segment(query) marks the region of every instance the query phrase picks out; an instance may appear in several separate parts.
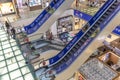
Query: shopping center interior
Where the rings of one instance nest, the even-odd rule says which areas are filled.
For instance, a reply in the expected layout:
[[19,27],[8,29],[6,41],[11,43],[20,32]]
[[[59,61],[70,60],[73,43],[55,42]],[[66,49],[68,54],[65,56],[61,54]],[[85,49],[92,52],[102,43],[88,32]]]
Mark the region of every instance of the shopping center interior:
[[[0,80],[120,80],[120,19],[120,0],[2,0],[0,3]],[[6,20],[10,28],[6,27]],[[12,31],[13,27],[15,30],[15,35]]]

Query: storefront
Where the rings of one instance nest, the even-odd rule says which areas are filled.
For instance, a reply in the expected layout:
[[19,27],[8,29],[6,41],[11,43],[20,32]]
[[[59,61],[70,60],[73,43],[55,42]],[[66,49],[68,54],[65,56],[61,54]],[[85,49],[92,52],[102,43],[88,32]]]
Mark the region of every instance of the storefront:
[[26,7],[30,8],[31,12],[33,10],[41,9],[42,7],[42,1],[44,0],[17,0],[17,5],[19,9]]
[[82,28],[86,23],[88,21],[82,20],[84,19],[80,19],[76,17],[73,19],[75,19],[75,23],[74,30],[78,30]]
[[[71,36],[73,35],[69,33],[72,31],[73,31],[73,24],[74,20],[73,22],[73,16],[71,15],[67,16],[66,16],[58,19],[57,33],[57,34],[61,40],[65,40],[65,42],[69,41],[71,37],[71,40],[73,36]],[[68,39],[69,39],[69,40],[68,41]]]
[[29,5],[30,7],[38,5],[41,5],[42,0],[29,0]]
[[41,9],[46,7],[46,2],[50,3],[51,0],[28,0],[28,5],[30,8],[30,10],[34,10]]
[[78,10],[74,10],[74,19],[75,23],[74,30],[78,30],[82,28],[87,22],[88,21],[90,20],[92,16],[89,15]]
[[111,51],[107,52],[99,57],[100,60],[102,61],[114,70],[118,72],[120,72],[120,57],[113,52],[109,52]]
[[0,5],[0,15],[3,16],[3,15],[15,13],[15,11],[12,1],[8,0],[10,1],[2,1]]

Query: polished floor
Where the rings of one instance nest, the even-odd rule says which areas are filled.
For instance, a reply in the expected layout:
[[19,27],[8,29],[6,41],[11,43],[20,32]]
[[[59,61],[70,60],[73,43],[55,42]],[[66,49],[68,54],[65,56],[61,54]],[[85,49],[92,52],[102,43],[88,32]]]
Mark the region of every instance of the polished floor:
[[16,41],[17,40],[15,40],[11,38],[9,39],[7,34],[4,30],[0,30],[0,80],[34,80],[34,78],[28,66],[27,64],[26,66],[25,60]]

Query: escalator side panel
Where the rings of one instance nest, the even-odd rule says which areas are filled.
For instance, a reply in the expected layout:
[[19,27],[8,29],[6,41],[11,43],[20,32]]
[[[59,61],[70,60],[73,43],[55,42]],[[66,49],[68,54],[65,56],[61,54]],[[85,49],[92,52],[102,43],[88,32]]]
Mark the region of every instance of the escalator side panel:
[[[46,12],[46,8],[44,11],[43,9],[43,12],[32,22],[33,23],[28,26],[25,26],[25,29],[27,34],[31,34],[41,27],[49,18],[53,13],[51,13],[47,11]],[[53,8],[50,8],[54,10],[52,11],[54,11],[58,10],[56,9],[60,7],[62,3],[64,3],[65,0],[61,0],[59,1],[55,4],[53,4],[53,0],[50,4],[50,6]]]
[[[68,62],[69,60],[72,62],[67,63],[67,60],[65,64],[65,62],[60,65],[64,65],[64,68],[60,66],[56,66],[59,67],[59,70],[55,70],[57,74],[58,73],[59,73],[68,67],[78,56],[79,55],[83,52],[90,43],[93,42],[93,41],[96,36],[95,37],[91,37],[82,45],[83,46],[79,48],[74,54],[75,56],[73,56],[69,57]],[[106,22],[102,24],[101,23],[100,27],[97,28],[100,28],[97,34],[96,35],[100,33],[107,25],[114,17],[120,10],[120,6],[119,6],[115,8],[117,9],[113,11],[115,12],[111,14],[113,15],[108,16],[110,17],[105,20],[106,21],[108,22],[106,24]],[[66,64],[66,68],[65,66]],[[68,52],[68,54],[69,54],[69,53]],[[75,54],[76,54],[77,55],[75,55]],[[64,56],[64,58],[65,58],[65,57]],[[72,59],[73,60],[71,60],[71,59]],[[56,65],[57,65],[57,64],[56,63]],[[60,70],[61,70],[61,71],[60,72]]]

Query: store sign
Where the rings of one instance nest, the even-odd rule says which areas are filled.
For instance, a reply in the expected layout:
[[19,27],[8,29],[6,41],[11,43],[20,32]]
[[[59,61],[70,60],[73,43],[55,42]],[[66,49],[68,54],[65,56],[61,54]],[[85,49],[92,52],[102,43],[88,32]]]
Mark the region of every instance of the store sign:
[[[82,19],[87,20],[85,21],[89,21],[92,17],[92,16],[85,13],[81,12],[77,10],[74,10],[74,15],[79,18]],[[111,32],[113,33],[120,36],[120,26],[118,26]]]
[[81,12],[77,10],[74,10],[74,16],[79,17],[77,18],[83,19],[87,21],[88,21],[93,17],[85,13]]
[[119,36],[120,36],[120,26],[118,26],[111,32],[113,33]]
[[[25,30],[27,34],[31,34],[38,30],[43,24],[44,22],[45,24],[45,21],[53,14],[48,12],[48,11],[45,10],[47,9],[43,10],[43,12],[29,25],[24,27]],[[55,10],[53,11],[57,10],[57,8],[66,0],[62,0],[58,1],[55,5],[53,1],[50,3],[50,5],[52,8],[53,9]]]
[[[79,48],[81,49],[77,49],[79,50],[74,53],[73,52],[73,56],[70,56],[69,60],[68,60],[60,65],[56,68],[55,69],[57,74],[61,72],[66,69],[66,68],[70,66],[70,64],[72,64],[76,59],[86,48],[89,44],[92,44],[90,43],[94,40],[93,36],[92,38],[90,38],[82,45],[83,46]],[[76,35],[72,41],[73,41],[73,43],[72,42],[69,43],[60,53],[56,56],[50,59],[51,60],[53,61],[50,61],[50,64],[54,62],[58,61],[58,59],[60,59],[64,57],[66,54],[67,56],[66,52],[74,45],[72,44],[75,43],[77,40],[75,40],[75,42],[73,40],[76,39],[78,39],[83,35],[79,36],[81,35],[78,35],[79,33]],[[113,13],[109,16],[110,17],[106,19],[104,23],[100,25],[100,29],[99,32],[101,32],[112,19],[119,11],[120,10],[120,6],[117,8],[116,9],[114,12],[115,13]],[[67,47],[69,45],[70,45],[71,43],[72,46],[68,47],[68,50]],[[61,54],[60,57],[58,56],[60,54]],[[64,53],[61,53],[62,52]]]

